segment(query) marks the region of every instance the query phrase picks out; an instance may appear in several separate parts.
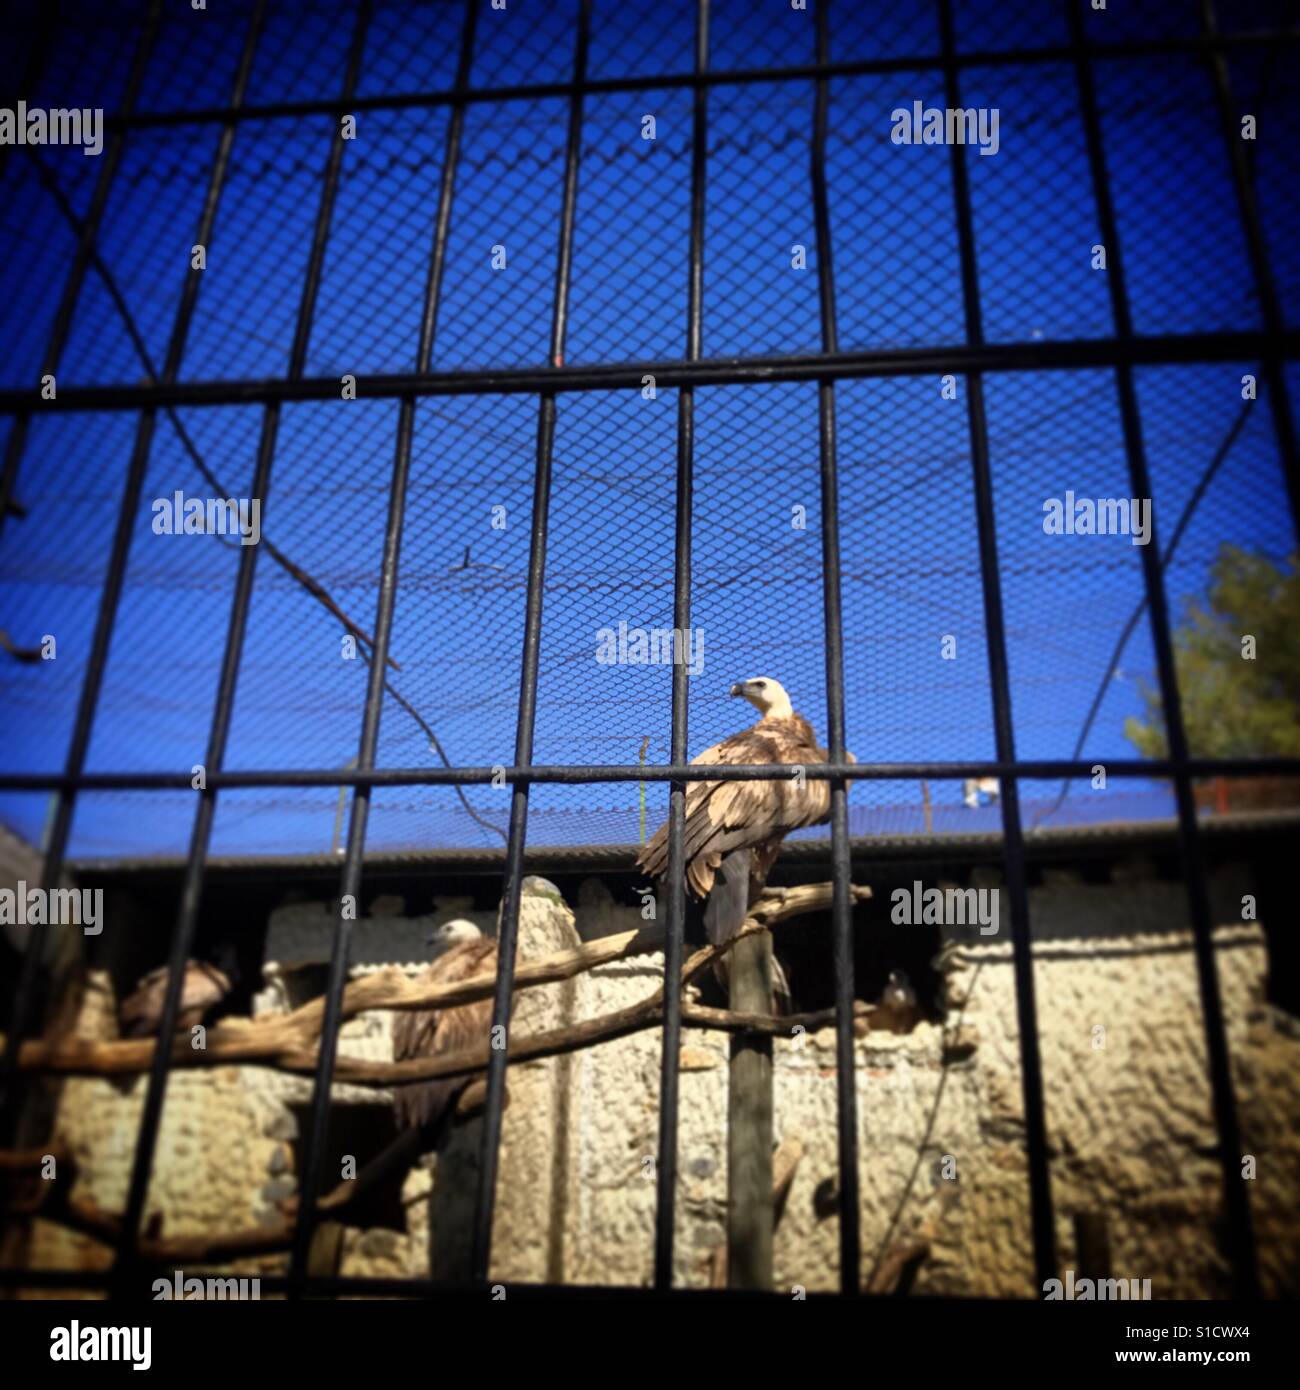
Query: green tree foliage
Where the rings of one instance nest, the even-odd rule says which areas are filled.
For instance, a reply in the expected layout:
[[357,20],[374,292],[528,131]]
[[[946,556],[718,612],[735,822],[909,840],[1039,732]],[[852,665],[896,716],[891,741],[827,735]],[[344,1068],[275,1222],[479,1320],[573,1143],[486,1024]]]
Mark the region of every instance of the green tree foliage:
[[[1292,554],[1281,568],[1264,556],[1224,544],[1212,566],[1206,601],[1192,600],[1183,623],[1174,633],[1175,660],[1189,752],[1197,757],[1300,756],[1300,555]],[[1128,717],[1124,732],[1145,757],[1167,757],[1167,742],[1159,693],[1144,683],[1141,692],[1146,705],[1146,718]],[[1255,638],[1254,660],[1243,658],[1243,637]]]

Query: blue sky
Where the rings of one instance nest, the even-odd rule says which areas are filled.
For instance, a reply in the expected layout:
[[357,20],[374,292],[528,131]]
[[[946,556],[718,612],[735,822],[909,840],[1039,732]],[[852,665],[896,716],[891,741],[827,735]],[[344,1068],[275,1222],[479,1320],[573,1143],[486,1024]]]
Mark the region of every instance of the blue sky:
[[[838,386],[848,746],[863,760],[986,758],[994,752],[966,409],[928,376]],[[677,393],[574,393],[559,397],[535,760],[622,763],[668,759],[669,668],[598,664],[599,628],[671,624]],[[396,687],[427,718],[455,763],[512,762],[538,402],[519,395],[420,401],[392,647]],[[1120,628],[1142,596],[1140,552],[1123,537],[1044,536],[1045,497],[1129,495],[1113,373],[1097,371],[991,374],[985,381],[1018,754],[1069,757]],[[691,681],[691,752],[740,726],[729,684],[755,674],[775,675],[825,734],[816,386],[780,384],[697,390],[693,622],[704,634],[705,670]],[[1098,95],[1136,330],[1145,334],[1252,328],[1261,324],[1208,78],[1191,57],[1099,60]],[[0,625],[24,646],[57,635],[56,662],[0,665],[0,763],[12,771],[62,768],[136,420],[117,412],[36,417],[17,484],[26,519],[8,521],[0,545]],[[1113,332],[1105,277],[1088,263],[1098,231],[1071,66],[981,66],[962,72],[963,103],[1000,110],[999,154],[968,157],[985,334],[991,342],[1101,338]],[[889,142],[894,107],[943,104],[940,74],[922,69],[832,81],[828,175],[842,350],[954,345],[965,341],[949,150]],[[604,363],[680,357],[685,341],[691,113],[689,92],[650,88],[589,97],[585,110],[566,362]],[[710,90],[704,355],[816,352],[819,334],[810,162],[812,83],[722,85]],[[152,499],[209,492],[165,419],[159,422],[88,762],[90,770],[184,770],[203,757],[238,556],[214,538],[153,535]],[[542,365],[548,342],[568,104],[547,97],[469,106],[434,353],[435,370]],[[346,155],[306,368],[319,376],[411,369],[447,127],[447,109],[363,112]],[[313,115],[240,124],[180,375],[185,381],[284,374],[333,118]],[[366,629],[372,626],[397,412],[394,402],[358,400],[286,406],[262,528]],[[358,749],[366,669],[340,658],[340,625],[261,554],[226,765],[343,767]],[[163,358],[218,137],[214,124],[133,131],[108,203],[100,244],[157,362]],[[33,384],[74,241],[25,157],[10,151],[0,194],[0,384]],[[1174,611],[1203,590],[1209,565],[1225,541],[1282,557],[1296,545],[1266,404],[1261,401],[1192,521],[1167,579]],[[1166,536],[1238,411],[1243,363],[1144,368],[1136,374],[1158,527]],[[1294,249],[1300,97],[1262,51],[1231,60],[1239,107],[1259,113],[1258,191],[1287,322],[1300,317],[1300,257]],[[144,85],[143,109],[199,108],[227,101],[249,9],[172,3]],[[249,104],[338,95],[349,38],[350,5],[273,5],[250,80]],[[361,96],[448,87],[459,47],[460,5],[379,4],[362,61]],[[517,1],[481,15],[471,82],[480,86],[561,80],[571,73],[575,6]],[[338,793],[255,789],[219,798],[214,853],[328,850]],[[184,852],[194,804],[186,793],[83,795],[71,838],[75,857]],[[689,70],[693,11],[675,0],[653,12],[597,1],[589,67],[594,78]],[[36,103],[117,106],[134,36],[121,15],[87,7],[63,35]],[[711,62],[717,70],[812,60],[814,20],[782,3],[716,2]],[[368,843],[379,849],[501,844],[444,787],[377,792]],[[635,786],[535,787],[531,843],[629,842],[638,836]],[[144,373],[104,287],[90,275],[79,301],[59,383],[137,382]],[[938,53],[937,12],[922,5],[835,7],[831,50],[836,60]],[[182,408],[183,424],[231,496],[249,488],[263,408]],[[1064,41],[1059,5],[958,4],[958,44],[975,50]],[[1130,643],[1083,752],[1098,759],[1134,756],[1121,728],[1155,667],[1145,622]],[[1166,814],[1171,801],[1158,786],[1114,782],[1104,795],[1077,786],[1052,823]],[[1196,4],[1114,4],[1088,21],[1095,39],[1195,33]],[[920,829],[916,783],[858,783],[851,797],[855,832]],[[390,701],[381,726],[380,765],[434,762],[418,726]],[[44,153],[76,208],[86,208],[99,164],[75,150]],[[953,783],[931,786],[939,829],[995,829],[998,809],[967,812]],[[38,841],[49,798],[0,794],[0,819]],[[467,793],[484,818],[506,825],[507,794],[478,787]],[[1271,6],[1233,4],[1225,27],[1266,23]],[[648,788],[652,827],[668,792]],[[793,245],[807,247],[808,270],[791,269]],[[656,116],[657,140],[639,138],[644,114]],[[1046,803],[1057,788],[1034,784],[1025,798]]]

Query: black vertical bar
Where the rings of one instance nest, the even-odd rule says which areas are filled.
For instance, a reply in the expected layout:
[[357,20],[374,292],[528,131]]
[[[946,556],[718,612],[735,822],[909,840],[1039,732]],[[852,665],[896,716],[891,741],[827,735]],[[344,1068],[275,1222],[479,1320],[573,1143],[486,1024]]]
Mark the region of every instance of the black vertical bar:
[[[1205,53],[1216,92],[1226,149],[1229,157],[1245,237],[1267,335],[1277,342],[1285,327],[1260,216],[1250,159],[1240,133],[1226,58],[1221,48],[1210,46]],[[1300,453],[1297,449],[1294,422],[1281,357],[1269,355],[1263,365],[1269,396],[1270,408],[1297,538],[1300,542]],[[1213,0],[1202,0],[1202,26],[1205,37],[1216,40],[1218,33]]]
[[[159,1039],[172,1039],[179,1014],[185,967],[193,947],[217,797],[215,788],[200,790],[169,961],[169,975],[158,1034]],[[219,770],[224,762],[259,546],[240,546],[240,560],[204,767],[209,773]],[[172,1050],[160,1043],[152,1060],[147,1093],[139,1127],[119,1251],[120,1272],[128,1276],[146,1200],[169,1071]],[[289,379],[299,379],[304,369],[344,148],[340,125],[335,131],[328,159],[290,355]],[[251,495],[265,508],[281,413],[280,402],[270,402],[265,408]],[[369,4],[359,7],[345,78],[343,100],[346,104],[355,90],[369,17]],[[260,25],[263,6],[259,1],[249,38],[250,52]],[[243,91],[237,90],[236,107]]]
[[[1258,1274],[1246,1184],[1241,1172],[1241,1143],[1214,954],[1208,895],[1201,870],[1199,835],[1191,780],[1186,768],[1188,756],[1161,562],[1161,548],[1131,364],[1121,363],[1115,369],[1132,496],[1153,501],[1150,543],[1140,548],[1170,758],[1173,763],[1181,858],[1191,915],[1224,1188],[1225,1237],[1234,1271],[1235,1297],[1258,1297]],[[1102,244],[1106,247],[1107,275],[1117,339],[1122,343],[1132,339],[1132,322],[1082,11],[1072,0],[1065,0]]]
[[[532,762],[556,407],[555,392],[547,391],[540,397],[526,610],[514,765],[523,768]],[[583,113],[581,84],[585,82],[591,19],[591,0],[580,0],[574,64],[574,87],[570,102],[549,364],[552,368],[562,365],[566,332]],[[493,1007],[492,1036],[508,1038],[514,979],[529,790],[527,781],[513,784],[499,933],[496,984]],[[495,1047],[490,1050],[478,1186],[473,1224],[471,1279],[486,1283],[489,1271],[508,1051]]]
[[[686,783],[674,780],[670,785],[664,997],[656,1190],[654,1285],[661,1292],[672,1288],[679,1109],[679,1076],[681,1033],[681,972],[684,949],[685,895],[684,838]],[[675,531],[674,624],[678,632],[688,632],[691,622],[691,582],[694,437],[694,385],[679,387]],[[706,198],[707,88],[699,83],[694,89],[686,361],[698,362],[702,351],[702,289]],[[672,667],[671,762],[678,767],[687,764],[689,691],[686,664],[677,661]],[[710,0],[697,0],[694,73],[701,76],[708,68]]]
[[[300,1296],[305,1290],[307,1258],[315,1225],[334,1070],[353,923],[342,911],[342,900],[358,901],[371,787],[359,784],[354,792],[334,936],[307,1140],[304,1152],[299,1205],[289,1275],[290,1297]],[[366,771],[374,767],[382,706],[413,440],[415,399],[409,394],[401,398],[367,691],[356,767]],[[426,372],[432,357],[465,113],[464,100],[455,102],[449,124],[429,268],[425,286],[417,351],[417,371]],[[479,0],[467,0],[456,80],[457,92],[468,88]]]
[[[69,336],[73,315],[102,217],[125,143],[125,129],[114,129],[105,153],[66,283],[56,312],[38,376],[55,375]],[[157,35],[163,0],[153,0],[135,51],[123,98],[121,113],[129,116],[137,102],[144,72]],[[6,445],[3,466],[0,470],[0,534],[4,527],[31,418],[24,414],[15,417]]]
[[[14,110],[20,99],[36,97],[46,68],[55,48],[60,30],[62,0],[47,0],[29,31],[30,41],[23,69],[14,86],[0,94],[0,106]],[[2,180],[16,146],[5,144],[0,146],[0,178]]]
[[[1003,777],[1001,795],[1004,842],[1004,868],[1011,904],[1012,938],[1036,1280],[1039,1290],[1056,1275],[1055,1241],[1045,1121],[1043,1079],[1038,1033],[1023,833],[1016,777]],[[982,374],[974,371],[967,378],[969,399],[968,414],[979,537],[982,586],[998,761],[1013,764],[1016,755]],[[964,146],[954,143],[950,148],[959,242],[966,337],[971,347],[984,345],[969,185]],[[952,109],[961,108],[951,0],[940,0],[946,103]]]
[[[833,910],[833,956],[837,1018],[836,1045],[841,1291],[852,1294],[859,1293],[861,1253],[855,1055],[853,1024],[854,962],[846,780],[839,778],[831,783]],[[835,382],[825,379],[819,383],[819,429],[828,741],[830,761],[842,764],[845,752],[845,725]],[[815,219],[822,354],[839,352],[826,169],[829,81],[824,75],[817,80],[811,167]],[[817,63],[829,63],[829,0],[819,0],[817,7]]]
[[[156,421],[156,408],[151,406],[141,413],[106,572],[101,599],[65,768],[70,781],[60,792],[50,830],[41,884],[47,893],[57,887],[68,840],[76,795],[76,782],[83,770],[125,575]],[[16,1098],[16,1070],[21,1036],[25,1029],[37,965],[43,950],[46,927],[34,927],[22,971],[8,1043],[3,1101],[7,1105]],[[162,380],[169,384],[176,380],[196,300],[201,272],[191,267],[187,272],[169,340]],[[195,240],[206,245],[224,181],[234,129],[233,121],[224,128],[212,170]],[[233,103],[242,101],[259,21],[254,17],[235,83]],[[83,237],[87,258],[92,245]]]

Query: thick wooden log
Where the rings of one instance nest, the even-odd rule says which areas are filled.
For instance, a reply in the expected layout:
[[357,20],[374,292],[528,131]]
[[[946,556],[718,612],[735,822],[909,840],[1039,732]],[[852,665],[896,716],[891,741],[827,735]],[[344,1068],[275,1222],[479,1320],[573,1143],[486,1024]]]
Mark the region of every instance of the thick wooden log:
[[[773,1204],[772,1197],[773,1079],[771,1034],[744,1033],[733,1036],[730,1062],[728,1144],[728,1210],[727,1233],[729,1285],[734,1288],[770,1290],[772,1279]],[[769,1013],[772,1006],[772,945],[770,932],[763,931],[742,939],[731,952],[729,978],[732,1009],[739,1012]]]

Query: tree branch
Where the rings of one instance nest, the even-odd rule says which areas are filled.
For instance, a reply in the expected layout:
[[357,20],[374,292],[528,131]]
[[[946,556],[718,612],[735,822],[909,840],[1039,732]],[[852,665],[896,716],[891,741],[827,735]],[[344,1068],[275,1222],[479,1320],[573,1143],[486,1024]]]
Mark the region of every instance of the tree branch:
[[[195,1050],[182,1033],[172,1043],[172,1066],[177,1069],[237,1064],[264,1064],[303,1074],[314,1073],[325,1002],[318,998],[287,1015],[252,1020],[228,1019],[208,1030],[205,1048]],[[350,982],[343,996],[343,1018],[374,1009],[406,1010],[453,1007],[493,996],[496,976],[488,972],[454,984],[433,986],[409,979],[395,966]],[[89,1075],[135,1074],[149,1069],[158,1040],[32,1039],[21,1045],[19,1067],[24,1071]],[[570,1052],[655,1026],[662,1020],[663,988],[637,1004],[579,1023],[509,1041],[508,1060],[522,1061]],[[446,1055],[383,1063],[339,1055],[333,1076],[338,1083],[381,1086],[476,1073],[488,1067],[487,1040],[482,1045]],[[518,967],[515,990],[569,979],[600,965],[662,949],[663,931],[621,933]],[[707,946],[693,953],[683,966],[682,981],[685,985],[746,937],[797,917],[830,907],[833,885],[820,884],[768,891],[754,906],[739,934],[720,946]],[[685,1026],[788,1035],[797,1025],[811,1031],[835,1021],[833,1011],[782,1018],[712,1009],[684,1002],[681,1015]],[[855,900],[869,898],[869,887],[852,887]],[[868,1017],[870,1006],[860,1005],[854,1017]]]
[[[194,1052],[182,1037],[173,1047],[173,1064],[184,1066],[271,1062],[285,1070],[313,1073],[324,1002],[316,1000],[284,1017],[253,1021],[228,1021],[210,1031],[208,1049]],[[23,1215],[41,1217],[110,1245],[121,1239],[120,1218],[71,1193],[76,1167],[65,1149],[0,1152],[0,1174],[33,1175],[48,1152],[59,1155],[58,1180],[40,1184],[40,1193],[20,1209]],[[137,1248],[142,1261],[162,1265],[236,1259],[284,1251],[294,1237],[293,1203],[284,1204],[285,1218],[273,1226],[228,1234],[167,1237],[144,1233]],[[663,986],[639,1003],[589,1020],[510,1041],[507,1060],[517,1062],[575,1051],[660,1024],[664,1012]],[[352,982],[344,993],[344,1017],[374,1008],[405,1009],[452,1006],[491,996],[496,982],[490,973],[434,990],[410,980],[394,967]],[[19,1062],[23,1070],[126,1075],[149,1068],[155,1044],[152,1039],[97,1043],[74,1039],[63,1041],[34,1040],[23,1045]],[[622,933],[519,967],[516,990],[568,979],[602,964],[662,949],[663,931]],[[831,906],[832,884],[768,891],[755,905],[740,932],[723,946],[707,946],[692,953],[681,969],[684,986],[743,939],[778,924]],[[337,1082],[377,1086],[486,1071],[490,1049],[485,1045],[438,1057],[389,1064],[338,1056],[334,1075]],[[789,1036],[798,1027],[810,1032],[835,1023],[835,1009],[778,1017],[712,1008],[682,1001],[682,1023],[688,1027]],[[412,1130],[399,1135],[352,1180],[342,1182],[320,1200],[319,1209],[336,1216],[415,1151],[419,1133]],[[457,1112],[462,1118],[482,1105],[483,1085],[476,1081],[459,1098]],[[854,1019],[869,1018],[873,1007],[855,1000]],[[851,888],[856,901],[870,897],[870,888]]]

